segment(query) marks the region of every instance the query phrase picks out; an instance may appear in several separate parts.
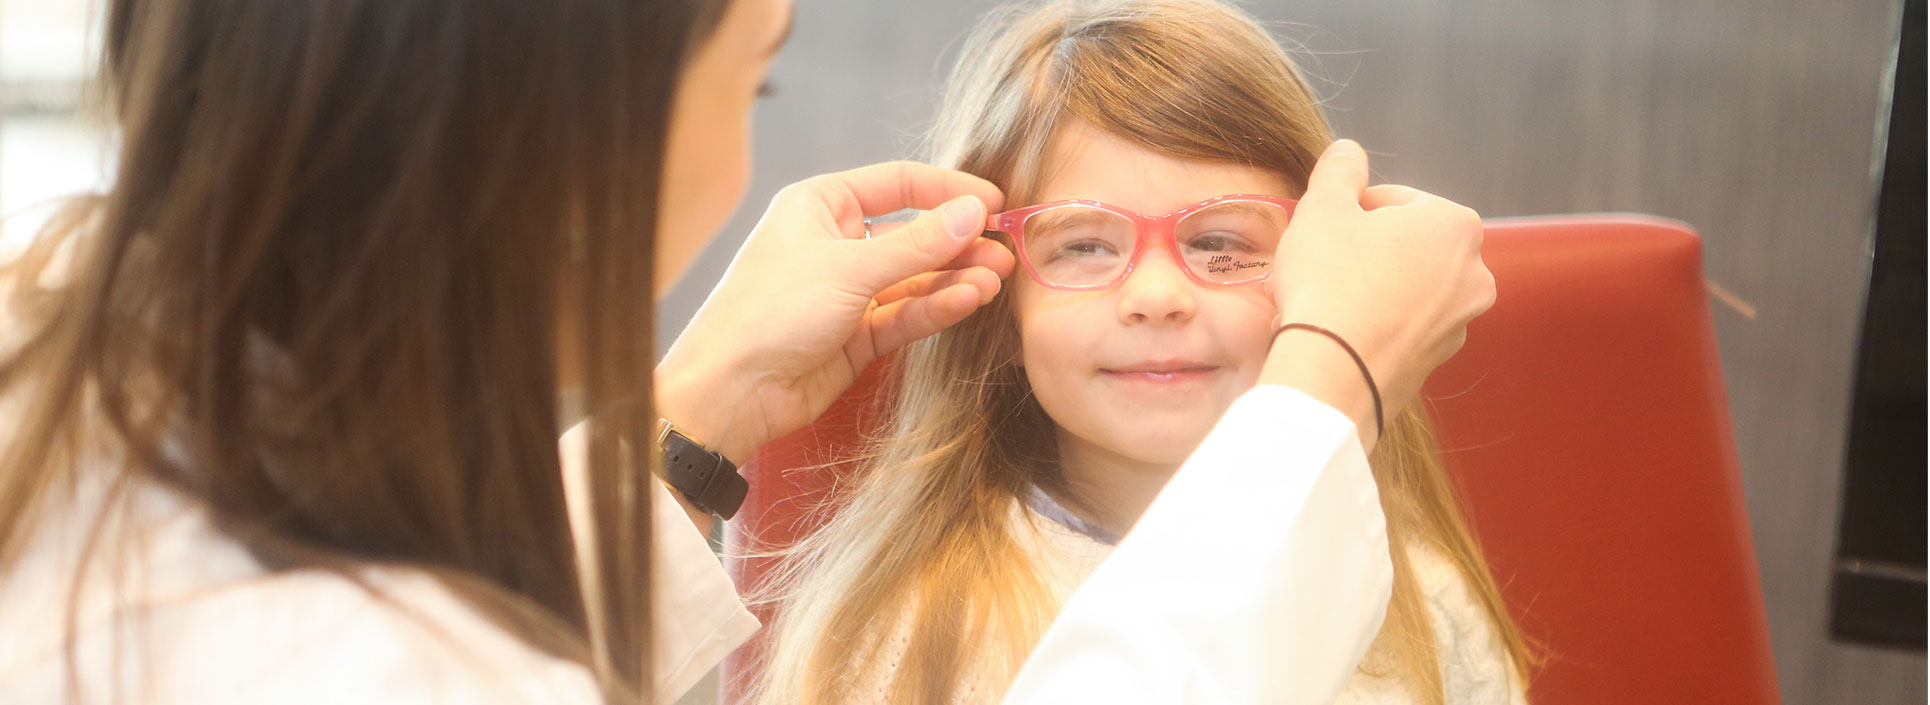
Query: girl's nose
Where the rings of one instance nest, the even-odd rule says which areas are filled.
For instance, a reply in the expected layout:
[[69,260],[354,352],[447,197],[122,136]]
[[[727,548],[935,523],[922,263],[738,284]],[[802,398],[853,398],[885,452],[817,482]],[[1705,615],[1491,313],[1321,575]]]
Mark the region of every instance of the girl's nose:
[[1194,290],[1195,285],[1181,268],[1183,264],[1162,248],[1143,253],[1133,270],[1120,286],[1119,315],[1123,322],[1138,323],[1188,320],[1194,315],[1197,303]]

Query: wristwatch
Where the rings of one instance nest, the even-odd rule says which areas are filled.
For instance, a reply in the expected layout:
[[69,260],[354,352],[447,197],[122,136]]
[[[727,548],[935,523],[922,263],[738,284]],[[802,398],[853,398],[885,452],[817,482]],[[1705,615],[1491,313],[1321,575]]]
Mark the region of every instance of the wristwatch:
[[680,431],[667,419],[658,419],[656,439],[664,460],[662,474],[664,481],[699,509],[728,520],[739,510],[747,494],[748,484],[729,460]]

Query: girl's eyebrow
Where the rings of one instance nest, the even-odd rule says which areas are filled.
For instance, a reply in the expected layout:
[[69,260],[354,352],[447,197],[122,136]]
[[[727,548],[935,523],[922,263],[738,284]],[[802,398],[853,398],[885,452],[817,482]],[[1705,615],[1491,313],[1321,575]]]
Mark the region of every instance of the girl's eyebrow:
[[1257,203],[1238,201],[1232,201],[1214,205],[1205,212],[1219,213],[1228,211],[1245,214],[1266,214],[1271,209],[1277,209],[1277,206],[1264,205]]
[[[1105,211],[1091,208],[1069,208],[1060,213],[1056,208],[1054,212],[1041,213],[1048,218],[1041,219],[1038,225],[1046,228],[1082,224],[1118,218],[1118,216]],[[1034,227],[1029,221],[1027,227]]]

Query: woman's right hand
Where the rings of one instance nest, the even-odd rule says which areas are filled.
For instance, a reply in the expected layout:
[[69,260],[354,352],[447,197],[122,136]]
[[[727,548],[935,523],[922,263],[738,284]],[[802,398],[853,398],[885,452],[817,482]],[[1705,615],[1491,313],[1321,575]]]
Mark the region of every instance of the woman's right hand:
[[[1466,207],[1409,187],[1390,185],[1368,187],[1368,158],[1357,142],[1342,140],[1332,143],[1318,161],[1280,245],[1269,285],[1284,323],[1310,323],[1333,331],[1349,342],[1364,359],[1381,394],[1385,415],[1390,419],[1417,395],[1426,376],[1457,352],[1465,340],[1467,324],[1494,305],[1495,281],[1481,259],[1483,228],[1479,215]],[[1295,387],[1351,415],[1361,427],[1363,441],[1371,447],[1375,430],[1372,401],[1354,363],[1339,346],[1321,336],[1297,330],[1279,335],[1260,381]]]
[[[656,369],[658,413],[730,460],[742,464],[759,446],[814,421],[877,358],[956,323],[992,299],[1015,264],[1009,249],[982,236],[988,210],[1002,206],[1004,195],[991,183],[967,174],[911,162],[895,162],[816,177],[786,187],[775,198],[713,292]],[[908,209],[931,209],[903,227],[867,234],[865,219]]]

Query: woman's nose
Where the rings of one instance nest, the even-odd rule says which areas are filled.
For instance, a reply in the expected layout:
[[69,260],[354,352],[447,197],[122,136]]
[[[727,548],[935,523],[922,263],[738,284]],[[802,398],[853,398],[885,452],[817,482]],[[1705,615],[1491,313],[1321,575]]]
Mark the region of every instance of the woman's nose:
[[1188,320],[1194,315],[1197,303],[1194,290],[1195,285],[1182,269],[1182,265],[1168,251],[1154,250],[1143,254],[1120,287],[1119,312],[1122,322],[1137,323]]

